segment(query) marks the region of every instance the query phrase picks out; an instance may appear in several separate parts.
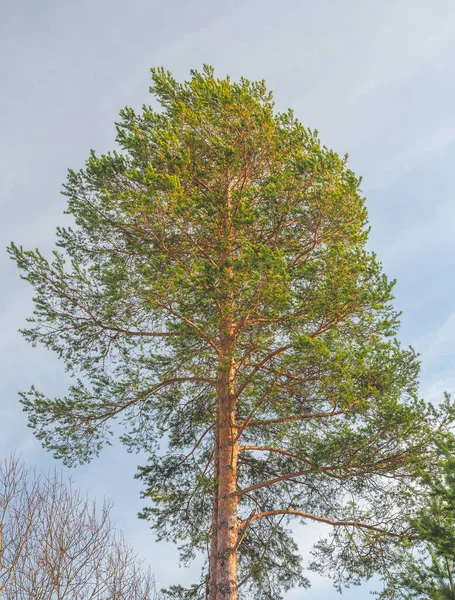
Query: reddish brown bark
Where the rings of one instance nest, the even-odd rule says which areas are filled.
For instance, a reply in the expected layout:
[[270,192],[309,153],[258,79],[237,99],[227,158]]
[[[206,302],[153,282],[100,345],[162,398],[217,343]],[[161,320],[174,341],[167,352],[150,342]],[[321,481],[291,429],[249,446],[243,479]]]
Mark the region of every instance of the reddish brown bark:
[[214,435],[214,467],[213,471],[214,483],[214,487],[212,513],[212,519],[210,537],[209,573],[208,600],[216,600],[216,583],[217,561],[218,518],[218,498],[219,488],[218,490],[219,476],[218,464],[219,458],[219,435],[218,431],[219,409],[219,404],[217,401],[216,421]]
[[[232,267],[228,266],[224,272],[227,293],[220,304],[221,317],[218,356],[219,360],[216,386],[217,390],[217,438],[216,445],[217,463],[214,470],[218,477],[215,487],[217,494],[215,501],[217,515],[216,542],[212,539],[212,552],[216,544],[216,560],[211,555],[210,566],[212,577],[210,584],[211,596],[210,600],[237,600],[237,557],[238,521],[237,512],[238,498],[236,494],[237,482],[237,460],[238,452],[237,435],[238,431],[235,415],[236,398],[234,389],[235,377],[234,355],[235,351],[234,300]],[[226,204],[221,236],[225,243],[222,259],[232,259],[232,242],[231,201],[229,188],[226,194]],[[213,585],[213,574],[216,580]]]
[[210,567],[215,567],[216,584],[213,590],[211,581],[211,600],[237,600],[237,555],[238,521],[237,512],[238,498],[236,494],[237,482],[237,459],[238,453],[237,434],[238,430],[235,417],[235,406],[234,379],[235,375],[233,354],[234,348],[234,337],[232,331],[232,323],[228,314],[220,339],[220,361],[217,380],[218,410],[218,430],[217,467],[218,479],[216,505],[217,503],[217,519],[216,544],[216,567],[212,556]]
[[220,429],[220,438],[219,461],[220,476],[218,502],[218,527],[216,600],[237,600],[237,553],[236,549],[238,533],[238,525],[237,510],[238,498],[235,494],[236,488],[237,462],[237,451],[235,441],[236,430],[233,420],[233,411],[227,410],[221,418]]

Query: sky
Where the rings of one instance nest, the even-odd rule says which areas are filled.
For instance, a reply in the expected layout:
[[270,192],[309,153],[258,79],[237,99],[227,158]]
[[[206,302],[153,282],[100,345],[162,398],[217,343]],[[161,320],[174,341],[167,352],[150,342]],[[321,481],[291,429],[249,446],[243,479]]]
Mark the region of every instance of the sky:
[[[180,80],[188,77],[190,69],[211,63],[218,75],[265,80],[274,93],[278,111],[291,107],[304,124],[319,131],[323,143],[341,154],[349,153],[349,166],[363,178],[362,189],[367,201],[371,226],[370,247],[377,253],[389,278],[397,278],[395,307],[403,312],[400,340],[421,352],[422,366],[420,395],[437,403],[445,390],[455,392],[455,278],[455,2],[449,0],[233,0],[224,3],[218,0],[131,0],[124,2],[117,0],[0,0],[0,333],[0,458],[18,450],[27,462],[47,470],[54,460],[35,440],[20,407],[17,392],[33,385],[53,397],[64,393],[69,381],[55,357],[44,349],[30,347],[17,331],[32,311],[32,292],[3,250],[10,241],[48,253],[53,249],[55,227],[66,223],[64,198],[59,194],[68,168],[80,169],[92,148],[101,153],[114,148],[114,123],[121,108],[149,103],[150,66],[165,66]],[[138,520],[140,483],[133,478],[138,460],[117,443],[91,464],[71,470],[71,479],[101,501],[105,495],[114,500],[113,518],[135,548],[150,565],[160,586],[193,580],[199,569],[179,569],[177,550],[170,544],[156,542],[146,523]],[[331,600],[338,597],[329,580],[309,574],[314,588],[289,592],[285,600]],[[324,533],[315,525],[296,527],[296,536],[307,562],[309,543]],[[347,590],[343,596],[353,600],[365,598],[374,585]]]

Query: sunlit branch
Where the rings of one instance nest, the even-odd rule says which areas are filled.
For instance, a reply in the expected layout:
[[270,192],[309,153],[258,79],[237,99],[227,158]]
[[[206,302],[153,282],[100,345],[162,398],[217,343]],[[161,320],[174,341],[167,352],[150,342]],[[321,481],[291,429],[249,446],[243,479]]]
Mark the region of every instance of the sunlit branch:
[[191,450],[176,466],[176,468],[180,467],[186,460],[192,456],[201,443],[202,441],[209,432],[214,428],[214,424],[211,424],[203,433],[199,438]]
[[270,360],[276,356],[284,352],[289,349],[289,346],[282,346],[267,354],[254,368],[243,383],[239,386],[235,392],[235,397],[238,398],[251,381],[255,374]]
[[382,528],[357,521],[344,521],[342,520],[338,521],[303,512],[298,510],[285,509],[283,510],[279,510],[267,511],[255,514],[248,519],[249,523],[251,523],[261,518],[279,515],[292,515],[338,527],[354,527],[359,529],[363,529],[400,538],[409,537],[404,534],[396,533]]
[[337,416],[343,414],[347,412],[346,410],[339,410],[337,411],[311,413],[300,415],[294,415],[286,417],[279,417],[270,419],[256,420],[252,420],[245,424],[245,427],[250,427],[273,424],[285,423],[294,421],[298,421],[307,420],[315,418],[321,418]]
[[266,446],[256,446],[244,445],[238,447],[238,451],[252,451],[257,450],[255,451],[273,452],[281,454],[305,463],[317,469],[317,467],[307,459],[301,456],[292,453],[284,449],[277,448]]
[[[89,319],[65,314],[63,315],[64,317],[74,319],[78,321],[86,321],[90,322],[104,330],[121,333],[129,337],[173,337],[181,335],[179,332],[156,332],[134,331],[118,327],[103,324],[93,313],[90,309],[85,306],[79,301],[62,290],[51,278],[47,277],[41,272],[34,270],[36,275],[48,284],[60,297],[64,298],[75,307],[78,308],[89,317]],[[32,266],[30,262],[30,267]]]
[[[213,385],[216,383],[213,380],[201,377],[176,377],[163,381],[152,387],[142,392],[127,402],[120,404],[115,409],[103,414],[99,421],[99,425],[130,407],[140,402],[144,401],[153,394],[168,386],[180,383],[195,382],[200,382],[209,383]],[[96,420],[100,417],[94,416],[88,417],[84,420]]]

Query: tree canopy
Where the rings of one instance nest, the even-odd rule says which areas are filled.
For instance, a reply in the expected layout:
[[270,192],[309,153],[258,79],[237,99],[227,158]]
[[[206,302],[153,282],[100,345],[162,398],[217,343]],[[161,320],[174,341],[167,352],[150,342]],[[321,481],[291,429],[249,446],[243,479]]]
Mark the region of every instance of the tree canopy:
[[9,252],[35,290],[35,311],[25,338],[50,348],[61,358],[74,381],[64,398],[50,398],[33,388],[21,398],[39,440],[69,465],[90,460],[112,438],[114,421],[121,421],[123,441],[130,450],[145,451],[150,459],[139,471],[148,505],[143,512],[159,538],[179,543],[184,560],[201,551],[207,555],[206,571],[190,591],[174,586],[169,597],[276,600],[290,587],[308,585],[290,525],[295,518],[332,525],[332,536],[316,545],[313,568],[333,577],[338,587],[386,570],[397,542],[407,534],[415,496],[411,493],[418,468],[431,464],[435,442],[454,419],[450,400],[435,408],[417,397],[419,361],[412,348],[402,348],[397,340],[399,316],[392,306],[392,287],[375,255],[367,249],[367,214],[359,180],[342,157],[321,144],[317,132],[304,127],[291,111],[277,113],[265,83],[216,78],[212,68],[206,67],[181,84],[163,69],[152,69],[152,92],[162,108],[143,107],[140,113],[125,107],[117,124],[117,150],[99,157],[92,151],[84,169],[70,172],[64,190],[75,226],[57,229],[57,248],[52,259],[12,244]]

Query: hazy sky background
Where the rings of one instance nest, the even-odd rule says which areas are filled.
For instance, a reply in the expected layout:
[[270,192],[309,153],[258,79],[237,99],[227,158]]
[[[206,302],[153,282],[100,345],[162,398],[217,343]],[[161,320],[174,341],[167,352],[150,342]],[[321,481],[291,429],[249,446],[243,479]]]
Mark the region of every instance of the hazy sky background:
[[[53,248],[55,226],[64,223],[64,198],[59,194],[67,168],[79,169],[93,147],[99,154],[113,148],[114,122],[124,104],[138,108],[149,101],[149,67],[164,66],[181,80],[205,62],[214,66],[218,75],[265,80],[274,91],[278,110],[292,107],[301,122],[319,130],[323,142],[342,154],[349,152],[351,169],[364,177],[362,187],[367,201],[372,229],[370,246],[377,252],[389,277],[398,278],[395,306],[403,311],[401,341],[414,346],[422,354],[421,396],[438,402],[444,390],[455,391],[455,314],[454,303],[455,199],[455,2],[451,0],[287,0],[175,1],[135,0],[0,0],[0,247],[12,241],[48,252]],[[31,288],[19,279],[13,263],[0,251],[1,284],[0,311],[0,458],[18,448],[29,463],[46,469],[53,461],[32,436],[18,402],[17,390],[27,390],[32,383],[51,396],[65,392],[68,380],[54,356],[42,349],[33,349],[16,333],[32,310]],[[145,522],[137,520],[140,485],[133,477],[138,460],[118,444],[88,466],[71,470],[73,480],[101,499],[106,495],[115,500],[114,520],[151,566],[160,585],[191,581],[193,573],[178,568],[177,550],[169,544],[156,544]],[[338,598],[329,581],[309,574],[314,584],[313,590],[288,593],[286,600]],[[322,530],[314,525],[295,529],[306,561],[309,541],[317,539]],[[366,598],[367,585],[344,592],[348,599]]]

